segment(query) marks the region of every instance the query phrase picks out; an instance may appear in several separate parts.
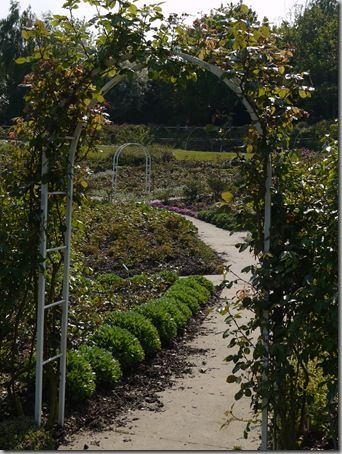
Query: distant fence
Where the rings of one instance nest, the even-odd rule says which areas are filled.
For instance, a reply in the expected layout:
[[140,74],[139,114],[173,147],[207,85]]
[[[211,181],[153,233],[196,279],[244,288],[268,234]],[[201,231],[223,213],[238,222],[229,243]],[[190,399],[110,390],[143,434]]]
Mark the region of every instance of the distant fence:
[[151,127],[154,140],[157,143],[168,145],[173,147],[187,150],[210,151],[226,151],[243,146],[243,139],[247,131],[248,126],[238,127],[232,127],[225,130],[218,127],[204,127],[176,126],[172,127],[168,126],[163,126],[155,127]]
[[[200,127],[196,126],[150,126],[146,126],[150,131],[154,143],[166,145],[176,148],[188,150],[205,151],[216,151],[220,152],[237,150],[242,148],[244,144],[244,138],[247,132],[249,125],[241,126],[235,126],[223,128],[215,126]],[[290,148],[309,148],[315,150],[321,149],[321,144],[312,136],[308,138],[308,131],[303,132],[294,130],[290,143]],[[0,126],[0,142],[11,142],[20,140],[24,140],[24,138],[15,137],[12,132],[12,127],[8,126]],[[134,141],[132,136],[129,141]]]
[[[234,127],[224,129],[219,127],[213,127],[169,126],[152,127],[151,130],[156,143],[169,145],[175,148],[179,148],[187,150],[210,151],[230,151],[241,148],[244,144],[244,138],[246,135],[249,125]],[[302,148],[321,149],[320,145],[316,143],[314,137],[308,137],[308,133],[305,134],[295,131],[290,140],[290,148]]]

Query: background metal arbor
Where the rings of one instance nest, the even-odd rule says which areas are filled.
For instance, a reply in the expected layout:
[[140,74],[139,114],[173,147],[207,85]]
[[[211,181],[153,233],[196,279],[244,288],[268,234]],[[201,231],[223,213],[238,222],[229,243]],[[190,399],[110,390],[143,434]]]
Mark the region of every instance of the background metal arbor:
[[112,188],[112,197],[117,193],[117,186],[119,163],[119,159],[122,153],[126,148],[131,147],[136,147],[140,150],[144,152],[145,156],[145,192],[148,194],[151,190],[151,183],[152,163],[150,154],[145,146],[141,144],[137,143],[126,143],[120,146],[119,146],[114,155],[113,160],[113,165]]

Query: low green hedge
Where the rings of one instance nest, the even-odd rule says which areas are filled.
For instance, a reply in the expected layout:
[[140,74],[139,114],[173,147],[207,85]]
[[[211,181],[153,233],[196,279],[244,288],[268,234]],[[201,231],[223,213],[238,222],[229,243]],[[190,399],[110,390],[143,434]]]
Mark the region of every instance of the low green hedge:
[[67,356],[66,392],[69,399],[75,402],[82,401],[94,394],[96,386],[95,383],[95,375],[89,362],[79,351],[68,351]]
[[175,287],[183,290],[189,294],[192,295],[197,298],[198,302],[200,305],[208,301],[209,300],[211,295],[209,290],[205,287],[200,284],[196,280],[191,277],[190,278],[184,279],[176,286],[175,284]]
[[110,352],[102,348],[95,346],[82,346],[79,350],[81,354],[91,365],[92,369],[95,373],[95,379],[96,385],[108,386],[109,387],[114,385],[122,379],[122,373],[120,363],[114,358]]
[[144,316],[149,319],[156,328],[158,332],[161,342],[163,346],[169,345],[171,340],[177,335],[177,325],[176,323],[167,311],[153,302],[147,302],[135,308],[136,311]]
[[211,210],[203,210],[198,212],[198,217],[199,219],[212,224],[218,227],[223,229],[232,231],[236,230],[240,227],[237,222],[235,214],[231,212],[229,213],[216,211],[215,209]]
[[148,318],[141,314],[133,311],[129,311],[127,312],[112,312],[107,315],[105,319],[106,323],[112,326],[116,326],[127,329],[131,333],[139,340],[147,357],[151,357],[158,351],[161,349],[161,342],[157,330]]
[[195,281],[203,287],[204,287],[209,291],[211,296],[213,296],[215,292],[215,287],[213,283],[208,279],[201,275],[195,275],[197,276],[192,276],[189,278],[188,279]]
[[103,324],[98,330],[96,330],[92,338],[96,345],[105,349],[111,352],[114,358],[118,360],[121,366],[124,371],[131,370],[144,360],[145,354],[143,349],[138,339],[126,329],[115,326],[111,326],[107,324]]
[[192,313],[189,307],[184,303],[180,301],[173,298],[171,298],[174,302],[174,303],[177,307],[182,313],[185,317],[187,322],[191,317],[192,315]]
[[173,298],[162,297],[162,298],[157,299],[148,301],[151,303],[153,303],[165,310],[172,317],[175,322],[177,326],[177,328],[183,328],[186,324],[188,320],[188,319],[181,310],[178,306],[177,301]]
[[189,294],[188,289],[187,289],[183,286],[178,285],[178,282],[168,290],[165,294],[166,297],[170,297],[187,305],[193,314],[194,314],[199,310],[200,306],[200,305],[196,296]]
[[[124,373],[133,369],[144,360],[145,356],[152,356],[161,349],[161,345],[169,345],[171,341],[177,334],[177,330],[184,327],[191,316],[198,311],[201,305],[209,300],[214,291],[214,287],[212,283],[202,276],[192,276],[184,279],[177,279],[165,293],[163,297],[151,300],[126,312],[109,312],[104,319],[106,323],[96,330],[90,339],[94,346],[83,346],[77,351],[72,351],[67,354],[67,392],[71,400],[80,401],[89,397],[95,392],[95,383],[107,386],[112,386],[120,380],[122,376],[121,367]],[[174,276],[170,273],[167,278],[174,281]],[[116,277],[108,279],[117,281]]]

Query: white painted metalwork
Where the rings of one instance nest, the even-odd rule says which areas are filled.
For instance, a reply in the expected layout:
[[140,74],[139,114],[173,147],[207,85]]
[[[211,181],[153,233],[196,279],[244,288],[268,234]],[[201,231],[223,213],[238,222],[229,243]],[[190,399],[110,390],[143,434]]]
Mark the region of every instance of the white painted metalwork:
[[[73,187],[73,164],[69,162],[67,176],[67,191],[48,191],[48,182],[43,183],[41,189],[41,232],[40,253],[41,259],[39,275],[38,292],[37,323],[36,373],[35,414],[35,419],[38,425],[41,425],[42,396],[43,392],[43,369],[45,365],[53,361],[59,360],[60,381],[59,390],[59,421],[64,419],[65,374],[66,356],[66,341],[67,331],[69,279],[71,236],[72,195]],[[67,196],[66,217],[66,231],[64,237],[64,244],[55,247],[47,248],[48,196]],[[47,305],[45,303],[46,271],[46,262],[48,254],[59,251],[63,253],[63,259],[64,271],[63,276],[62,299]],[[44,360],[44,333],[45,311],[55,306],[60,306],[62,311],[61,316],[61,337],[59,353],[49,358]],[[46,181],[49,165],[45,152],[42,157],[42,182]],[[78,128],[75,132],[70,149],[74,146],[77,146],[78,139],[82,128]],[[63,398],[63,407],[60,403]]]
[[[46,251],[46,231],[47,223],[48,201],[48,185],[43,183],[41,187],[41,227],[40,250],[40,254],[41,260],[39,272],[38,295],[37,320],[37,337],[36,360],[35,407],[35,420],[39,426],[41,423],[42,394],[43,382],[43,364],[44,336],[45,284]],[[48,163],[45,152],[42,157],[42,181],[48,172]]]
[[151,157],[146,147],[141,144],[137,143],[126,143],[120,146],[119,146],[115,153],[113,157],[113,164],[112,187],[112,195],[114,196],[117,192],[117,184],[119,164],[119,159],[123,151],[127,148],[132,146],[137,147],[144,152],[145,156],[145,192],[150,194],[151,188],[151,184],[152,164]]
[[[241,101],[249,114],[252,121],[260,135],[264,136],[263,130],[259,118],[249,102],[244,96],[239,84],[239,80],[235,77],[225,78],[226,73],[219,67],[199,59],[199,58],[184,53],[176,48],[175,55],[190,63],[192,63],[210,72],[215,75],[233,91]],[[264,204],[264,253],[268,253],[270,249],[271,219],[271,199],[272,177],[272,165],[271,152],[269,151],[267,157]],[[264,384],[267,380],[267,376],[266,372],[269,362],[268,356],[269,348],[269,333],[267,324],[269,316],[268,310],[263,310],[263,326],[261,332],[263,345],[266,352],[264,360],[264,372],[262,378]],[[267,450],[268,442],[268,400],[265,396],[262,401],[261,439],[260,450]],[[269,293],[267,292],[265,299],[266,307],[269,300]]]
[[[36,375],[35,404],[35,420],[39,426],[41,422],[42,396],[43,366],[48,362],[59,359],[60,365],[59,400],[58,419],[60,426],[64,424],[65,390],[66,360],[69,291],[70,249],[72,215],[73,183],[74,162],[76,150],[83,126],[83,122],[79,122],[76,127],[69,150],[69,154],[67,174],[68,178],[66,224],[64,254],[63,300],[45,306],[45,264],[47,251],[46,244],[46,230],[48,211],[48,185],[43,182],[41,190],[41,223],[42,227],[41,231],[40,250],[41,259],[39,279],[37,319]],[[60,353],[55,356],[44,361],[43,357],[44,343],[44,314],[45,310],[58,304],[62,306],[62,320]],[[174,54],[185,60],[209,71],[220,79],[240,98],[259,134],[263,135],[261,124],[251,105],[244,96],[236,78],[226,79],[224,70],[214,65],[210,64],[195,57],[176,50]],[[264,234],[264,252],[269,251],[270,245],[271,211],[271,200],[272,168],[271,155],[269,152],[265,188],[265,211]],[[268,438],[268,403],[266,399],[263,403],[262,422],[262,437],[261,450],[267,450]],[[125,75],[117,75],[105,84],[101,90],[103,95],[125,78]],[[48,163],[45,155],[42,155],[42,176],[47,175]],[[263,332],[264,345],[268,348],[268,332],[266,322]],[[88,107],[91,109],[96,105],[97,101],[93,100]],[[267,323],[268,312],[264,310],[264,319]],[[265,365],[269,364],[266,356]],[[139,69],[138,65],[133,69]],[[59,193],[64,191],[54,191]]]
[[[58,191],[48,192],[48,184],[46,180],[48,172],[48,160],[45,154],[42,155],[42,172],[41,199],[40,269],[39,271],[37,317],[36,362],[35,405],[35,420],[38,425],[41,425],[42,415],[43,373],[43,367],[50,362],[59,360],[59,390],[58,423],[64,425],[65,393],[67,338],[68,312],[69,306],[69,281],[72,223],[73,183],[75,156],[79,140],[84,124],[81,120],[76,127],[73,136],[63,138],[71,141],[69,152],[67,170],[67,191]],[[66,215],[66,222],[64,238],[64,244],[50,249],[47,248],[47,240],[48,196],[67,196]],[[55,251],[59,251],[63,252],[63,279],[62,300],[46,305],[45,306],[46,268],[46,264],[47,254]],[[59,353],[50,358],[44,359],[44,329],[45,311],[56,306],[62,307],[61,324],[61,334],[60,349]],[[101,90],[101,94],[105,94],[113,87],[124,79],[125,75],[117,75],[104,85]],[[95,99],[89,105],[90,110],[98,103]]]

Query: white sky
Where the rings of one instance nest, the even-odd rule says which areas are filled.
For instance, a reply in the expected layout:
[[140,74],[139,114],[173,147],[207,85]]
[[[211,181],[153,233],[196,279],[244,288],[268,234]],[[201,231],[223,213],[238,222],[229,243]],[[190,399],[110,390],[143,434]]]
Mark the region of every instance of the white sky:
[[[260,20],[265,16],[269,18],[270,22],[279,23],[283,19],[291,20],[291,12],[295,5],[305,5],[309,0],[244,0],[243,2],[256,11]],[[231,2],[227,0],[165,0],[162,6],[165,15],[173,12],[180,13],[185,12],[195,16],[200,12],[207,13],[210,9],[218,7],[222,4]],[[56,14],[60,14],[64,11],[62,7],[64,0],[19,0],[20,7],[23,9],[30,5],[32,9],[38,16],[45,12],[49,11]],[[9,10],[10,0],[0,0],[0,18],[6,17]],[[77,17],[92,17],[90,5],[83,5],[78,11]],[[157,0],[139,0],[140,4],[147,3],[157,3]],[[232,1],[238,3],[238,0]]]

